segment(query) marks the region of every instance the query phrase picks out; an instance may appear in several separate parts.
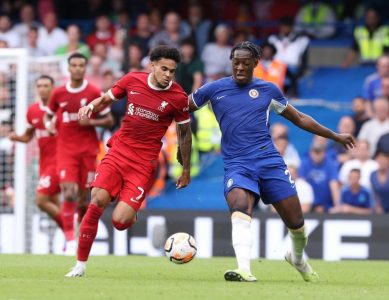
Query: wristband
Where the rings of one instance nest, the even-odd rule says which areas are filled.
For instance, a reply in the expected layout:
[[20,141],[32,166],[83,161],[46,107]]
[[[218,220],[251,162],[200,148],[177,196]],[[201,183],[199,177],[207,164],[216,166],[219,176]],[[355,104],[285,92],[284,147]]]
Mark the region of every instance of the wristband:
[[46,121],[45,123],[45,127],[46,129],[50,129],[51,121]]
[[94,105],[90,103],[90,104],[87,105],[87,106],[91,111],[92,113],[94,109]]

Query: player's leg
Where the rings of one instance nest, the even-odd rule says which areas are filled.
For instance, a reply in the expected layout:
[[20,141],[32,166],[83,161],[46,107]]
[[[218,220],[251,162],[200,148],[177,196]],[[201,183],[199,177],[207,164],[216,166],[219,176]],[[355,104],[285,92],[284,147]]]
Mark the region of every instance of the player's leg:
[[232,231],[232,242],[238,265],[238,269],[226,271],[225,276],[226,281],[246,281],[253,282],[257,279],[251,274],[250,259],[252,244],[251,221],[252,212],[256,199],[256,195],[250,191],[240,188],[234,188],[227,193],[227,201],[231,215]]
[[77,204],[77,218],[74,230],[74,236],[77,241],[79,234],[80,225],[84,216],[85,215],[88,208],[89,201],[89,197],[90,189],[80,189]]
[[114,227],[118,230],[125,230],[131,227],[136,221],[137,215],[136,217],[137,211],[133,208],[127,203],[123,201],[119,201],[114,210],[112,216],[112,222]]
[[74,216],[76,211],[78,198],[78,184],[75,182],[62,182],[60,185],[64,201],[62,209],[62,215],[64,231],[65,237],[67,242],[66,247],[66,254],[70,255],[74,255],[75,250],[76,248],[76,244],[74,236]]
[[55,221],[60,229],[63,230],[63,225],[58,194],[52,196],[38,192],[36,195],[36,204],[41,211],[46,212],[49,216],[51,218]]
[[77,261],[76,265],[70,272],[65,275],[67,277],[81,277],[85,275],[86,263],[89,257],[90,251],[97,233],[99,220],[104,210],[109,204],[111,200],[111,196],[109,192],[104,189],[94,187],[92,190],[92,195],[91,202],[83,219],[81,223],[79,237],[78,242],[77,257]]
[[289,231],[289,235],[292,242],[292,250],[286,254],[285,259],[299,271],[305,281],[314,282],[318,280],[318,275],[304,259],[304,250],[307,244],[308,240],[304,223],[304,219],[299,199],[297,195],[295,195],[278,202],[272,204],[280,216]]

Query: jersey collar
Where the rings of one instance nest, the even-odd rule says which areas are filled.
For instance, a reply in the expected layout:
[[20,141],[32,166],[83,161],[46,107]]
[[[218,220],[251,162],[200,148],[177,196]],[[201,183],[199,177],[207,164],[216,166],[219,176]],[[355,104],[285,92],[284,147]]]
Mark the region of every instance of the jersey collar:
[[69,80],[66,84],[66,90],[70,93],[78,93],[84,90],[88,84],[88,81],[84,79],[82,85],[80,87],[76,88],[72,88],[71,86],[71,82]]
[[147,79],[148,85],[149,87],[154,90],[160,90],[158,91],[164,90],[168,90],[171,86],[173,82],[174,81],[170,81],[170,82],[166,88],[161,88],[157,86],[156,86],[151,82],[151,78],[152,74],[149,74],[148,77],[148,81]]

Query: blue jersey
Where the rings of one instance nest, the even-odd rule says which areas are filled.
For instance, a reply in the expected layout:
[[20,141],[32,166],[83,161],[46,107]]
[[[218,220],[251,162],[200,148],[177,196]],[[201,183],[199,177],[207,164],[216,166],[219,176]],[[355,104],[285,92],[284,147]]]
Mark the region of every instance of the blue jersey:
[[231,161],[258,159],[272,157],[274,153],[278,153],[273,144],[269,131],[269,111],[273,110],[277,113],[281,113],[286,107],[288,102],[279,89],[272,83],[255,78],[248,85],[240,86],[234,81],[233,77],[227,77],[207,84],[198,89],[192,94],[192,98],[197,107],[201,107],[210,101],[220,127],[222,134],[222,139],[221,144],[223,160],[227,166]]
[[347,186],[342,189],[341,196],[341,203],[346,204],[357,207],[364,208],[371,208],[372,206],[371,194],[370,194],[369,190],[364,187],[361,186],[359,191],[355,193],[352,191],[350,186]]
[[287,106],[287,100],[274,84],[255,78],[247,85],[239,86],[232,77],[227,77],[203,86],[192,94],[192,98],[195,104],[200,107],[210,102],[222,132],[221,150],[225,166],[224,189],[225,197],[233,188],[239,188],[251,191],[255,194],[257,201],[260,196],[264,203],[268,204],[277,202],[296,195],[295,185],[281,156],[274,146],[269,131],[269,113],[271,109],[280,114]]

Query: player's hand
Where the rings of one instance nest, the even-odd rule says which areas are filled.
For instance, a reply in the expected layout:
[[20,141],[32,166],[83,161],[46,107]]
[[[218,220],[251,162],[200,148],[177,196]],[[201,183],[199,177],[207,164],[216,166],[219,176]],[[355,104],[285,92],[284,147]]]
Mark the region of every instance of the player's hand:
[[9,140],[14,141],[16,141],[17,135],[15,132],[12,132],[8,134],[8,136]]
[[92,119],[85,118],[83,119],[79,119],[78,122],[81,126],[93,126],[92,121]]
[[349,134],[337,134],[336,139],[335,138],[336,142],[337,142],[341,144],[347,149],[351,149],[355,147],[356,145],[356,144],[355,140],[353,136]]
[[180,177],[177,179],[176,184],[176,189],[179,189],[184,188],[189,185],[190,181],[190,171],[188,170],[183,170],[183,171]]
[[181,153],[180,148],[179,146],[177,149],[177,151],[176,158],[180,165],[183,166],[183,162]]
[[88,106],[84,106],[79,109],[78,114],[78,119],[80,120],[89,119],[91,116],[93,112],[93,105],[91,104],[86,105]]
[[55,135],[57,132],[55,126],[55,120],[52,119],[50,122],[50,120],[45,122],[45,124],[44,124],[46,129],[50,134]]

